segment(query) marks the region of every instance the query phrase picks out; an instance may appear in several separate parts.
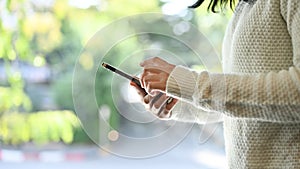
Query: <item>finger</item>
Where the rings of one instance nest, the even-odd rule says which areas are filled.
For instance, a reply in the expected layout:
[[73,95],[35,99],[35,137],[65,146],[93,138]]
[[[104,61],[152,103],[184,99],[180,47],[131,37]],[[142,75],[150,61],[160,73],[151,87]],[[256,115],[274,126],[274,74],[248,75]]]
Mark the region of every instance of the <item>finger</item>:
[[[154,106],[156,109],[160,107],[167,98],[166,94],[162,94],[164,95],[162,96],[155,102]],[[162,93],[161,91],[160,93]]]
[[165,65],[161,67],[148,66],[150,67],[144,67],[144,71],[145,75],[152,74],[162,75],[169,76],[174,69],[175,67],[175,65]]
[[157,115],[160,119],[164,120],[165,119],[170,119],[172,115],[172,111],[165,109],[163,109],[159,115]]
[[145,88],[144,79],[146,75],[147,77],[148,72],[144,70],[143,69],[143,73],[141,75],[140,79],[141,87]]
[[167,72],[164,70],[164,66],[156,66],[148,65],[150,66],[145,66],[144,69],[147,73],[158,74],[162,72]]
[[156,90],[164,92],[165,90],[165,85],[164,85],[160,82],[149,82],[148,84],[147,82],[147,87],[146,88],[147,92],[151,94],[153,91],[158,91]]
[[160,79],[159,74],[152,73],[146,70],[144,70],[142,74],[140,79],[141,87],[146,88],[144,87],[148,84],[146,83],[144,82],[146,81],[151,81],[151,80],[155,81],[159,81],[161,78]]
[[152,74],[148,73],[148,74],[144,76],[144,81],[147,81],[145,82],[150,81],[160,81],[161,77],[160,78],[159,74]]
[[168,100],[166,100],[160,105],[157,115],[159,117],[163,117],[164,115],[162,114],[166,114],[164,112],[169,110],[166,110],[166,105]]
[[174,98],[172,98],[172,101],[167,104],[166,107],[167,110],[171,110],[173,107],[174,105],[175,107],[175,103],[176,104],[178,100]]
[[159,82],[161,81],[161,77],[159,75],[155,74],[149,74],[143,77],[143,83],[146,87],[148,83]]
[[157,101],[161,100],[159,99],[165,94],[161,92],[159,93],[153,97],[153,98],[150,102],[149,104],[150,108],[150,110],[153,106],[154,104],[156,109],[157,108],[156,105]]
[[163,104],[164,100],[165,99],[160,98],[162,99],[157,100],[157,102],[153,105],[155,109],[157,109]]
[[146,95],[143,99],[144,103],[147,104],[149,103],[152,97],[150,95]]
[[168,117],[168,113],[169,114],[171,113],[167,110],[163,110],[158,117],[161,119],[167,119],[167,118],[171,116],[169,115]]
[[151,65],[152,63],[152,65],[155,64],[156,64],[165,62],[167,62],[162,59],[158,57],[155,57],[145,60],[144,61],[140,63],[140,66],[144,67],[146,65]]

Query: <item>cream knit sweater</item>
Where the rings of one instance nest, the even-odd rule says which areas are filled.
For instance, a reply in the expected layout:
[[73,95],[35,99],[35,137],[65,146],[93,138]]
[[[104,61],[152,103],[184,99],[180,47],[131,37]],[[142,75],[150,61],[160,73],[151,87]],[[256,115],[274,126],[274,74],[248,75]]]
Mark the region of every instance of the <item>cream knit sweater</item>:
[[236,8],[235,13],[227,29],[223,47],[223,58],[224,74],[210,73],[206,71],[198,73],[178,65],[171,73],[167,83],[167,94],[182,100],[174,109],[172,119],[187,121],[207,122],[207,115],[213,120],[219,120],[223,116],[226,151],[228,162],[228,168],[280,168],[300,168],[300,0],[257,0],[256,2],[248,3],[241,1]]

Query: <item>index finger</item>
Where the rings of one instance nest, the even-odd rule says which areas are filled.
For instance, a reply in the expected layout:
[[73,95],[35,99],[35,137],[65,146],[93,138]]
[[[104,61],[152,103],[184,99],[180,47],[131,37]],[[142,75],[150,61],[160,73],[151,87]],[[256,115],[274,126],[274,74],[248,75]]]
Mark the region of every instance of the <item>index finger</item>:
[[145,66],[144,68],[144,72],[155,74],[160,74],[158,73],[164,72],[163,68],[159,67],[151,66]]
[[143,62],[140,63],[140,66],[144,67],[148,65],[157,66],[162,64],[163,63],[168,63],[162,59],[158,57],[154,57],[149,59],[143,61]]

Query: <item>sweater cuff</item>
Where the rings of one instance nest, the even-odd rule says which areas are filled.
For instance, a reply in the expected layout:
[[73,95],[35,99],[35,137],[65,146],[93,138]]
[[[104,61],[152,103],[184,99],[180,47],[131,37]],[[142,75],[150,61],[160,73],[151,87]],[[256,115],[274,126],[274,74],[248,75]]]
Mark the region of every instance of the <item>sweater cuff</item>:
[[169,95],[173,95],[173,96],[189,100],[192,100],[193,94],[195,93],[197,82],[197,77],[191,70],[186,68],[182,66],[176,66],[171,73],[167,81],[166,91]]

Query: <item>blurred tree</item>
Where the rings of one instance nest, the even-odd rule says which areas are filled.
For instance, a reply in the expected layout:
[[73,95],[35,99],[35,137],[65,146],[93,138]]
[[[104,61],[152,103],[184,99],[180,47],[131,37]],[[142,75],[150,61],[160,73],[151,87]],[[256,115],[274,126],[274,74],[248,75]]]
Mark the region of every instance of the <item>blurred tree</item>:
[[4,115],[0,120],[0,135],[3,140],[4,144],[20,145],[28,142],[32,142],[38,144],[43,144],[51,142],[57,142],[61,141],[67,144],[71,143],[73,141],[76,130],[80,130],[80,124],[77,118],[72,111],[47,111],[45,112],[38,112],[27,114],[15,112],[8,114]]
[[[6,72],[5,81],[0,82],[0,108],[0,119],[2,127],[0,127],[0,139],[7,143],[13,143],[11,144],[21,143],[29,139],[36,140],[45,140],[41,142],[57,141],[56,132],[51,128],[44,127],[47,123],[36,125],[36,120],[40,121],[48,116],[46,111],[39,113],[39,119],[31,118],[27,118],[26,113],[31,112],[32,104],[31,100],[25,92],[25,87],[33,83],[29,81],[24,82],[23,73],[20,66],[24,65],[29,65],[35,67],[42,67],[46,66],[51,69],[53,79],[60,77],[63,74],[70,74],[73,65],[81,47],[81,43],[76,33],[72,30],[68,21],[68,12],[71,8],[66,5],[69,1],[49,1],[45,2],[14,0],[5,0],[0,2],[1,13],[0,32],[1,36],[0,41],[0,64],[3,65]],[[24,140],[18,141],[19,136],[12,140],[11,135],[18,134],[21,138],[23,134],[28,133],[28,125],[33,125],[36,130],[48,130],[48,132],[30,132],[29,136]],[[71,143],[75,130],[70,130],[61,135],[62,142]],[[60,132],[69,128],[67,121],[63,119],[63,111],[60,116],[58,111],[56,117],[62,118],[63,126],[57,126]],[[67,87],[69,90],[66,100],[72,102],[71,91],[71,83],[63,81],[62,89]],[[62,103],[58,105],[63,109],[72,109],[71,103]],[[59,91],[64,97],[64,91]],[[25,125],[21,131],[20,125]],[[18,112],[23,113],[18,116]],[[73,136],[64,136],[67,134]],[[70,118],[72,116],[65,116]]]

